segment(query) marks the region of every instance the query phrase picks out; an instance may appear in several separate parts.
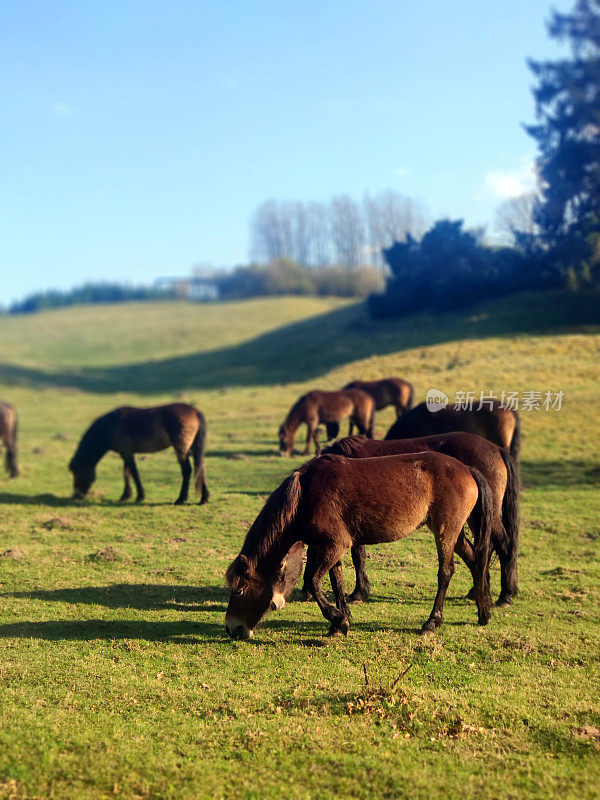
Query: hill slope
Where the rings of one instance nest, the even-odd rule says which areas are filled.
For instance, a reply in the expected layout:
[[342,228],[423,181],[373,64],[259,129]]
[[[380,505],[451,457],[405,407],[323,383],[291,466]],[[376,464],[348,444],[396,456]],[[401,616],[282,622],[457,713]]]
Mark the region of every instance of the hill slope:
[[[209,306],[176,303],[69,309],[25,317],[0,317],[0,396],[14,402],[20,413],[22,476],[13,482],[0,475],[0,667],[2,698],[0,734],[0,797],[163,798],[398,798],[592,798],[600,784],[599,748],[600,556],[597,432],[600,422],[597,394],[600,341],[596,300],[545,295],[524,295],[486,304],[465,314],[419,316],[391,323],[372,323],[359,305],[328,299],[286,298]],[[227,599],[222,576],[265,498],[300,459],[282,460],[276,453],[276,428],[296,396],[310,387],[336,388],[353,377],[403,376],[415,384],[419,401],[431,386],[447,392],[563,391],[561,411],[523,411],[521,595],[510,611],[496,611],[489,626],[478,630],[474,606],[463,598],[469,586],[467,570],[459,563],[446,600],[444,625],[432,640],[416,636],[433,602],[437,565],[432,535],[422,529],[405,541],[369,549],[372,600],[353,609],[353,625],[347,640],[326,640],[327,625],[315,605],[293,602],[264,622],[251,643],[229,642],[222,625]],[[121,403],[149,404],[179,398],[198,403],[209,423],[208,480],[213,500],[206,506],[172,507],[181,479],[172,451],[138,459],[148,501],[139,506],[117,504],[122,486],[120,459],[110,453],[100,462],[91,499],[75,504],[66,465],[84,429],[95,416]],[[381,436],[394,417],[389,409],[377,415],[376,430]],[[346,586],[352,584],[350,564],[345,563]]]

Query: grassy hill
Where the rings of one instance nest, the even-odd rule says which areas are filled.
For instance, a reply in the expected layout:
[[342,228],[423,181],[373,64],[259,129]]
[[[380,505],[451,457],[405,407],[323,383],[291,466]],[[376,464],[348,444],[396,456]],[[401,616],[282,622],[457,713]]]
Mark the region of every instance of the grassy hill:
[[[21,477],[12,482],[0,475],[0,636],[0,797],[276,798],[335,797],[595,797],[600,783],[599,625],[600,532],[598,371],[600,344],[597,297],[579,298],[550,293],[497,300],[460,315],[421,314],[401,321],[372,323],[360,305],[333,299],[286,298],[211,305],[168,303],[73,308],[25,317],[0,317],[0,396],[16,404],[21,416]],[[445,609],[445,623],[433,639],[416,636],[433,600],[437,566],[432,535],[424,529],[403,542],[371,549],[368,567],[374,590],[372,600],[354,610],[354,623],[347,640],[326,640],[327,624],[314,604],[291,603],[259,628],[252,643],[229,642],[222,626],[227,599],[222,576],[266,496],[300,459],[282,461],[276,453],[276,430],[290,405],[307,387],[336,388],[354,377],[389,375],[411,379],[421,400],[430,386],[446,391],[564,391],[562,410],[523,412],[523,516],[519,600],[509,611],[496,611],[487,629],[477,629],[474,606],[463,598],[469,583],[465,567],[457,565]],[[90,500],[73,504],[67,464],[85,427],[98,414],[122,403],[152,404],[177,398],[198,403],[209,421],[208,479],[213,501],[207,506],[172,507],[181,479],[172,451],[138,460],[148,500],[141,507],[118,505],[122,468],[116,455],[105,456]],[[394,418],[390,409],[378,414],[376,429],[381,436]],[[111,546],[117,560],[93,555]],[[365,696],[365,670],[374,693]]]

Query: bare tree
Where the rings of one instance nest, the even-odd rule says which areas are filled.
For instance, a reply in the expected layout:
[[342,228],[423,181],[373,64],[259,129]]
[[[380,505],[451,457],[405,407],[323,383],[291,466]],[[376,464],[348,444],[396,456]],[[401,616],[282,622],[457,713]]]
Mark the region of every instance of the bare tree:
[[496,212],[495,227],[504,242],[508,245],[515,246],[521,249],[528,249],[539,234],[539,230],[534,220],[534,210],[536,199],[536,193],[527,193],[506,200],[499,206]]
[[307,207],[307,236],[309,243],[309,252],[308,263],[314,266],[320,267],[325,266],[331,263],[331,237],[329,221],[329,210],[326,204],[315,202],[310,202]]
[[269,261],[286,255],[284,238],[281,221],[280,208],[278,201],[272,199],[264,202],[255,210],[251,223],[251,247],[252,255]]
[[372,263],[385,269],[385,263],[382,256],[382,249],[391,247],[395,242],[403,240],[408,232],[415,238],[420,239],[425,232],[428,224],[427,215],[420,203],[391,190],[387,190],[373,197],[367,193],[362,201],[369,235],[369,243]]
[[331,234],[336,260],[339,264],[352,268],[356,267],[365,261],[365,226],[359,205],[348,194],[332,198],[330,205],[330,216]]

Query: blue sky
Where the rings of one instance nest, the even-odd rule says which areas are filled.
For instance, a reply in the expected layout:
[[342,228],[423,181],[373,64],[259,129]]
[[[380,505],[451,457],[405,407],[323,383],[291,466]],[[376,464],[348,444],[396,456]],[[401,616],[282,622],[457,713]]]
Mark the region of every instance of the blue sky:
[[[493,224],[495,209],[504,198],[528,185],[535,147],[521,126],[535,118],[526,57],[554,58],[562,53],[545,32],[551,4],[538,0],[421,0],[417,3],[382,0],[175,1],[101,2],[23,0],[0,5],[0,81],[2,112],[0,166],[0,304],[33,291],[102,279],[150,283],[157,276],[187,274],[197,262],[229,267],[249,258],[249,217],[265,199],[325,200],[344,192],[356,197],[390,188],[422,201],[433,216],[463,217],[468,225]],[[573,5],[563,0],[552,5],[563,11]]]

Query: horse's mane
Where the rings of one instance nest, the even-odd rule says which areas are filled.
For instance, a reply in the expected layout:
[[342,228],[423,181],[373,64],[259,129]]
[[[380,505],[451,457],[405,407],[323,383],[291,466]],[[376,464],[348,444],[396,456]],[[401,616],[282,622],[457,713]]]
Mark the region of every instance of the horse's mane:
[[346,437],[323,449],[322,455],[339,455],[346,456],[351,458],[355,456],[357,452],[367,440],[364,436],[355,435]]
[[306,402],[307,394],[304,394],[293,404],[288,413],[281,427],[284,428],[288,425],[294,416],[299,410],[302,404]]
[[296,514],[301,495],[300,477],[305,473],[310,461],[292,472],[269,497],[248,531],[241,552],[250,558],[263,557],[267,554],[272,546],[281,536]]
[[110,412],[93,421],[83,435],[78,445],[70,464],[74,466],[88,464],[92,463],[95,464],[108,448],[106,442],[106,428],[107,418],[114,412]]

